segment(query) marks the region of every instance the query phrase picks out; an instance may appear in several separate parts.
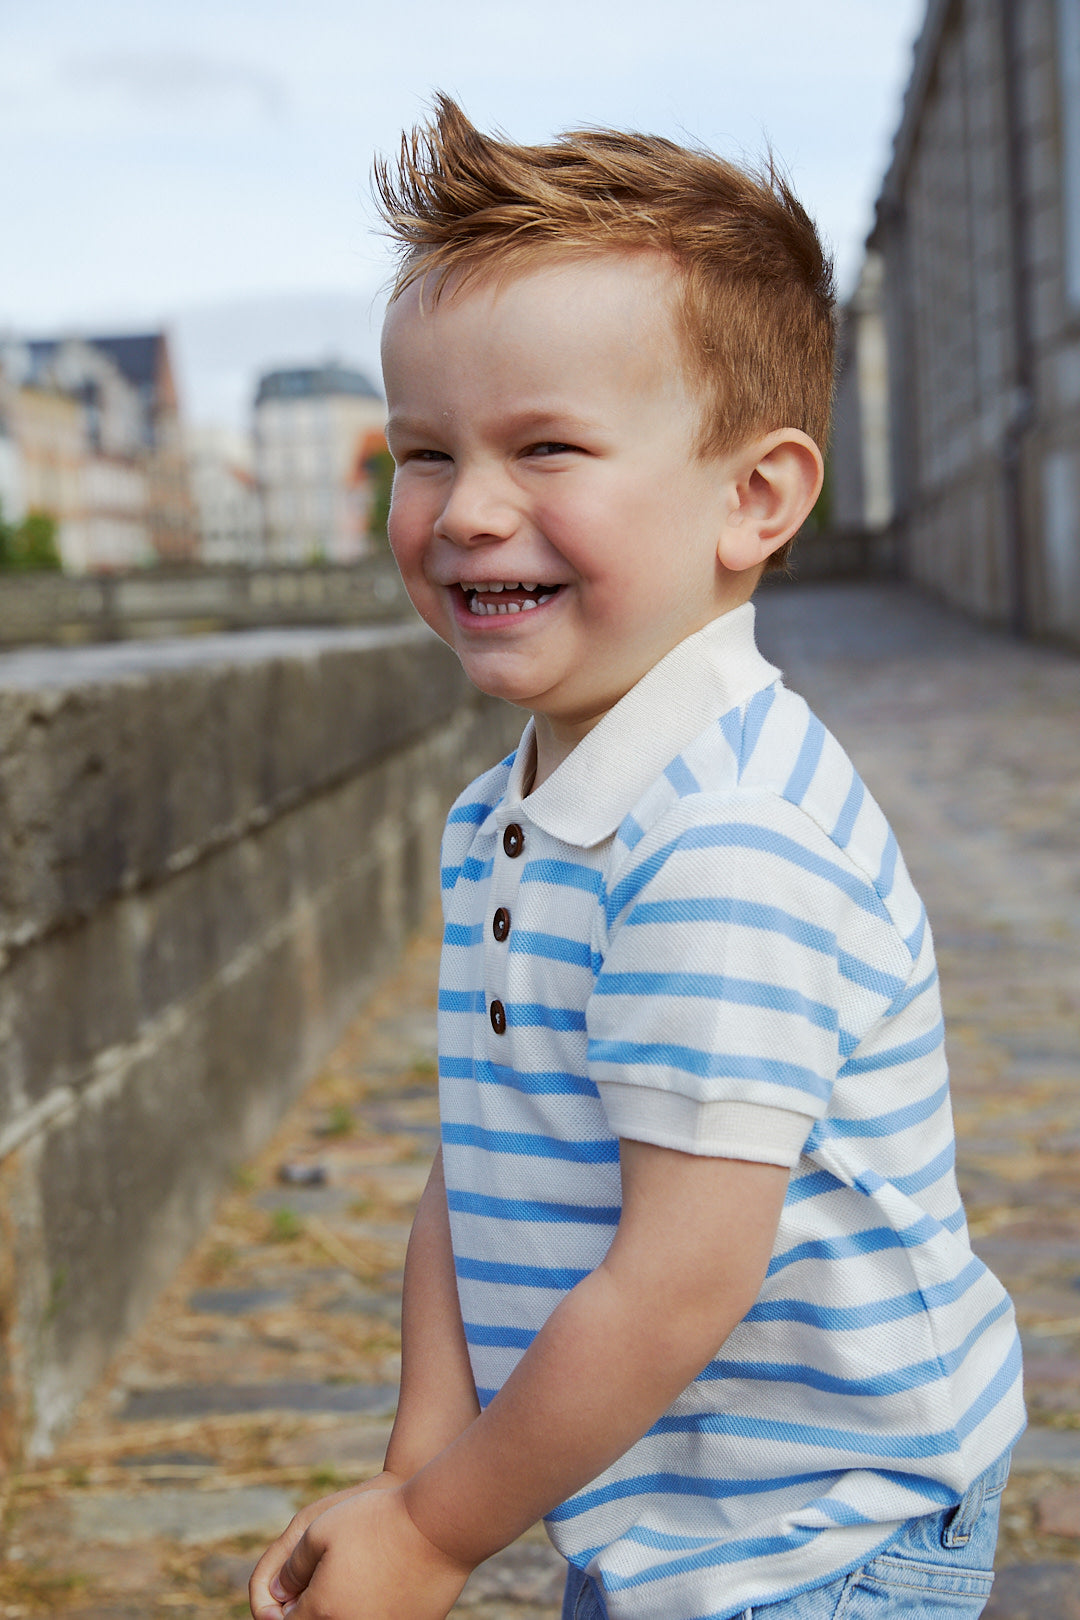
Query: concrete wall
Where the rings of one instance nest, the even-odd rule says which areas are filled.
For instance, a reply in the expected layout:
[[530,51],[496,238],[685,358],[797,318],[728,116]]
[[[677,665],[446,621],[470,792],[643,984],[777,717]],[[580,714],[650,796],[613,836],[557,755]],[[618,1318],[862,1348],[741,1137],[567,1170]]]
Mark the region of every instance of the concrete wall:
[[231,1169],[263,1141],[437,892],[437,845],[447,805],[463,783],[514,745],[523,716],[475,694],[447,649],[419,625],[346,631],[264,631],[175,642],[8,654],[0,661],[0,1457],[45,1450],[203,1226]]
[[992,621],[1080,641],[1080,307],[1071,281],[1068,233],[1069,210],[1080,219],[1080,141],[1066,138],[1078,116],[1067,91],[1069,49],[1077,57],[1072,78],[1080,83],[1080,3],[1071,0],[930,0],[890,169],[883,186],[872,245],[884,255],[895,497],[904,532],[906,571],[956,605]]

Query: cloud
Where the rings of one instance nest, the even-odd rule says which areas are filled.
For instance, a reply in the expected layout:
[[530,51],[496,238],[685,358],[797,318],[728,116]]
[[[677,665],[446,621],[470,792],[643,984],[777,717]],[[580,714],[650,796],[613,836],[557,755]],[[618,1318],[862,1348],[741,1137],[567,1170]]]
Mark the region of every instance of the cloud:
[[124,99],[141,111],[169,108],[182,112],[205,107],[209,103],[234,103],[239,96],[267,119],[279,120],[287,111],[288,99],[284,78],[252,66],[187,52],[166,51],[122,52],[70,57],[64,65],[63,78],[73,89],[98,91]]

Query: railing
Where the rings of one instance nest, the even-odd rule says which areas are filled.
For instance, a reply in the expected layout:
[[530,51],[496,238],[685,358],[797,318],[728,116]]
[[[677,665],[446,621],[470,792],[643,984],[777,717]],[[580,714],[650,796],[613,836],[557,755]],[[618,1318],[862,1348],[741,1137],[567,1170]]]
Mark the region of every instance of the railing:
[[31,643],[80,643],[248,628],[269,625],[344,625],[382,622],[410,617],[411,608],[391,558],[378,554],[347,565],[161,568],[95,576],[17,575],[0,579],[0,647]]

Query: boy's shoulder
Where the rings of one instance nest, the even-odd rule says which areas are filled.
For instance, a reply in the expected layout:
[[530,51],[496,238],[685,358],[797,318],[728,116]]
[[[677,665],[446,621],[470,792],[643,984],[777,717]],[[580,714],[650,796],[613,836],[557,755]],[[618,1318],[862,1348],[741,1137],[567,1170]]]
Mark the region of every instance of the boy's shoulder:
[[888,820],[847,753],[803,699],[778,679],[717,718],[676,755],[640,798],[616,835],[622,869],[655,864],[662,851],[680,847],[727,849],[729,861],[737,848],[745,863],[816,875],[859,906],[879,911],[916,955],[926,919]]

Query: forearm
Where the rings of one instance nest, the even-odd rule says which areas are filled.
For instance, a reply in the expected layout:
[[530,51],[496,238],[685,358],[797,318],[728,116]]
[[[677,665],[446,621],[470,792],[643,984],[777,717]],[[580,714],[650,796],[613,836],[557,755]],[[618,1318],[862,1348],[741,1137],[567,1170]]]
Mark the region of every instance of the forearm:
[[402,1366],[398,1410],[385,1461],[386,1470],[407,1479],[452,1442],[474,1421],[479,1411],[459,1307],[440,1150],[437,1155],[415,1218],[407,1252],[402,1295]]
[[644,1434],[712,1357],[755,1299],[767,1264],[787,1176],[770,1166],[743,1166],[732,1178],[746,1187],[752,1218],[743,1219],[737,1192],[719,1246],[730,1262],[699,1258],[692,1233],[697,1211],[689,1204],[686,1242],[664,1225],[643,1233],[626,1215],[607,1259],[562,1301],[484,1414],[405,1485],[404,1500],[420,1531],[450,1556],[472,1564],[484,1559],[598,1475]]

